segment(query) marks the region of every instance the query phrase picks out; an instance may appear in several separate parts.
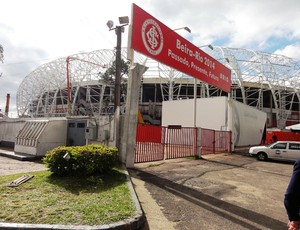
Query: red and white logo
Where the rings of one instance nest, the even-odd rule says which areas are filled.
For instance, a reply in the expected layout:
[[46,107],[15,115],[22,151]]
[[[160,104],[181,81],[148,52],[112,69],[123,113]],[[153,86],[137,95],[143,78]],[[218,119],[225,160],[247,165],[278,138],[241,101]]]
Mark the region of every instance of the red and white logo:
[[148,19],[143,22],[141,33],[142,31],[142,37],[143,43],[148,52],[153,55],[158,55],[162,51],[164,40],[162,31],[160,27],[157,22],[152,19]]

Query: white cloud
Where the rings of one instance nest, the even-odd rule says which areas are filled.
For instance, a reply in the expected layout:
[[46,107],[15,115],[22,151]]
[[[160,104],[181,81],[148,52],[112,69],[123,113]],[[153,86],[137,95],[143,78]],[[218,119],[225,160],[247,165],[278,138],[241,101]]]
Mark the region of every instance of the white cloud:
[[297,44],[289,45],[283,48],[284,49],[280,49],[274,52],[277,54],[280,54],[285,56],[293,58],[300,62],[300,43]]

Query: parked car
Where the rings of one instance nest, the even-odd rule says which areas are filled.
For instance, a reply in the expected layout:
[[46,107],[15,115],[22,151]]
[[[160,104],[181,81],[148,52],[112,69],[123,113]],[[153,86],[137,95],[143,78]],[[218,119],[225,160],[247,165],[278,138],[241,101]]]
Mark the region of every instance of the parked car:
[[300,158],[300,142],[294,141],[279,141],[267,146],[258,146],[252,147],[249,149],[249,153],[251,156],[255,156],[259,160],[275,159],[278,160],[287,160],[294,161]]

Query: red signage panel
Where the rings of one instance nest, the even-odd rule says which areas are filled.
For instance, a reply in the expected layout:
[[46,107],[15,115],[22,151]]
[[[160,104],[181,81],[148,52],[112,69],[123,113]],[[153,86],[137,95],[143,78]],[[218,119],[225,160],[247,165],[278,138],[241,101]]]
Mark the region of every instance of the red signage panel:
[[231,72],[228,68],[181,36],[139,7],[133,3],[132,38],[131,43],[133,49],[143,54],[193,77],[219,88],[227,92],[230,92],[231,82]]

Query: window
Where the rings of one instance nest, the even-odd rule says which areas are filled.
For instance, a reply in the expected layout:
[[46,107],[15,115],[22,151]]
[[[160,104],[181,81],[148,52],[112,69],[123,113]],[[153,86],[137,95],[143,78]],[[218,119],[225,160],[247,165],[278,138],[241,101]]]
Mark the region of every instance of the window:
[[78,123],[77,126],[77,128],[85,128],[85,123]]
[[276,149],[286,149],[286,147],[287,143],[278,143],[276,144],[271,148]]
[[75,128],[75,123],[69,123],[68,126],[70,128]]
[[300,150],[300,143],[290,143],[289,145],[289,149],[294,150]]

